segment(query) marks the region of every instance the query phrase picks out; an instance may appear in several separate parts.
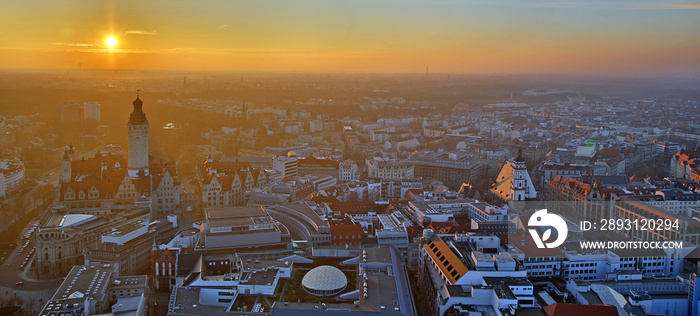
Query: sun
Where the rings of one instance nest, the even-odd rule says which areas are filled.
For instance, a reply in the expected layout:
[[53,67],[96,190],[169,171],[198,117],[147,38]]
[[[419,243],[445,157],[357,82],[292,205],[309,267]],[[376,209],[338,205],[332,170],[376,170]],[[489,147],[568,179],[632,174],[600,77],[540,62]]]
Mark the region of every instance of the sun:
[[106,43],[108,47],[113,47],[117,44],[117,40],[113,37],[110,37],[106,39]]

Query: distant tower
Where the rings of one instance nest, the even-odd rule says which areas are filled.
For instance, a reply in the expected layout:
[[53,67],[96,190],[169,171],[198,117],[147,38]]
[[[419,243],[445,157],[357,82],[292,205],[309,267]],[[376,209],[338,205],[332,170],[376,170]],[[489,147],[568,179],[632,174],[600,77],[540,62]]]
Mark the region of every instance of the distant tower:
[[61,170],[60,182],[62,183],[66,183],[71,182],[71,164],[72,160],[68,149],[65,149],[62,161]]
[[148,156],[148,133],[149,125],[145,114],[142,110],[143,103],[139,97],[139,90],[137,90],[137,98],[133,102],[133,111],[130,115],[127,125],[128,129],[128,176],[134,178],[138,177],[139,171],[143,170],[145,175],[149,175]]
[[527,174],[527,169],[524,157],[523,157],[521,149],[518,149],[518,154],[514,161],[513,176],[510,193],[510,200],[515,201],[523,201],[526,199],[528,186],[527,179],[529,178]]

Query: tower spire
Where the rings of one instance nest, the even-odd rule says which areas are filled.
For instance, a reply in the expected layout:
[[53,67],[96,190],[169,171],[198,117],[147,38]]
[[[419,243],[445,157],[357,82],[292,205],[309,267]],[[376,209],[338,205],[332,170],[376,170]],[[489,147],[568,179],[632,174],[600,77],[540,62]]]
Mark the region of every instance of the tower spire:
[[133,102],[133,111],[130,115],[127,123],[128,131],[128,169],[129,177],[136,178],[142,175],[149,175],[148,142],[148,133],[149,125],[145,114],[143,111],[143,101],[139,99],[140,93],[140,89],[136,89],[137,97]]
[[524,162],[525,160],[523,156],[522,150],[520,147],[517,152],[517,155],[515,159],[516,162]]

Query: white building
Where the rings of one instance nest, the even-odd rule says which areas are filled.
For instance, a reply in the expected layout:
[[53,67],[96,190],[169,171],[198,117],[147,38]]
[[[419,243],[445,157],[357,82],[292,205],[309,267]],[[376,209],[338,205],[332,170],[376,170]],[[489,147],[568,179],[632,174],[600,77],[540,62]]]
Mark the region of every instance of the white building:
[[310,120],[309,123],[309,132],[315,132],[322,131],[323,129],[323,122],[320,120]]
[[473,203],[470,203],[466,205],[469,218],[477,222],[494,222],[505,221],[508,219],[507,212],[507,208],[501,208],[481,202],[477,202]]
[[368,178],[393,179],[414,178],[414,168],[413,164],[404,160],[384,159],[386,158],[373,157],[375,158],[365,160],[368,170]]
[[157,217],[162,217],[169,214],[178,214],[180,205],[180,187],[178,186],[168,170],[166,170],[160,175],[156,174],[152,176],[152,205]]
[[298,176],[298,157],[294,156],[290,157],[284,156],[277,156],[273,158],[273,168],[281,173],[282,173],[282,178]]
[[23,182],[25,178],[25,170],[23,162],[18,159],[13,159],[11,160],[4,160],[0,161],[0,196],[3,197],[7,194],[6,193],[20,186]]
[[101,121],[101,105],[97,102],[88,102],[83,104],[83,118],[84,122],[90,122],[100,123]]
[[133,101],[134,110],[130,115],[127,125],[128,129],[128,175],[133,178],[138,177],[140,172],[143,172],[145,176],[149,174],[148,149],[148,135],[149,125],[145,114],[142,110],[143,103],[139,98],[137,92],[137,97],[135,101]]
[[518,154],[513,162],[505,161],[489,193],[502,201],[524,201],[528,199],[533,199],[537,197],[537,193],[526,167],[525,160],[522,154],[522,150],[518,149]]
[[348,160],[341,162],[339,165],[339,176],[338,181],[343,182],[352,180],[357,179],[357,175],[358,167],[355,161],[349,160]]
[[463,214],[466,208],[471,203],[476,201],[472,199],[453,199],[449,200],[421,201],[410,201],[408,204],[410,210],[413,214],[415,222],[419,224],[425,223],[429,221],[432,222],[453,222],[455,215]]

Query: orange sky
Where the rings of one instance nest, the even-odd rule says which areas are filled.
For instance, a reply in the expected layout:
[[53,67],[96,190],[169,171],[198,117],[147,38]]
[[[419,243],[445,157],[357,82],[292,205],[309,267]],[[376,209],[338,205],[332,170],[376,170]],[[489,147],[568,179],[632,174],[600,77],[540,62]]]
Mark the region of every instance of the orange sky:
[[[104,69],[273,71],[295,71],[424,72],[427,65],[432,72],[459,73],[700,73],[700,1],[581,1],[577,2],[477,0],[445,1],[380,0],[368,1],[205,1],[159,0],[142,3],[133,0],[113,1],[76,0],[68,1],[49,1],[31,0],[16,2],[0,0],[0,68],[45,68],[74,69],[78,67]],[[105,41],[110,35],[118,39],[117,48],[106,48]]]

